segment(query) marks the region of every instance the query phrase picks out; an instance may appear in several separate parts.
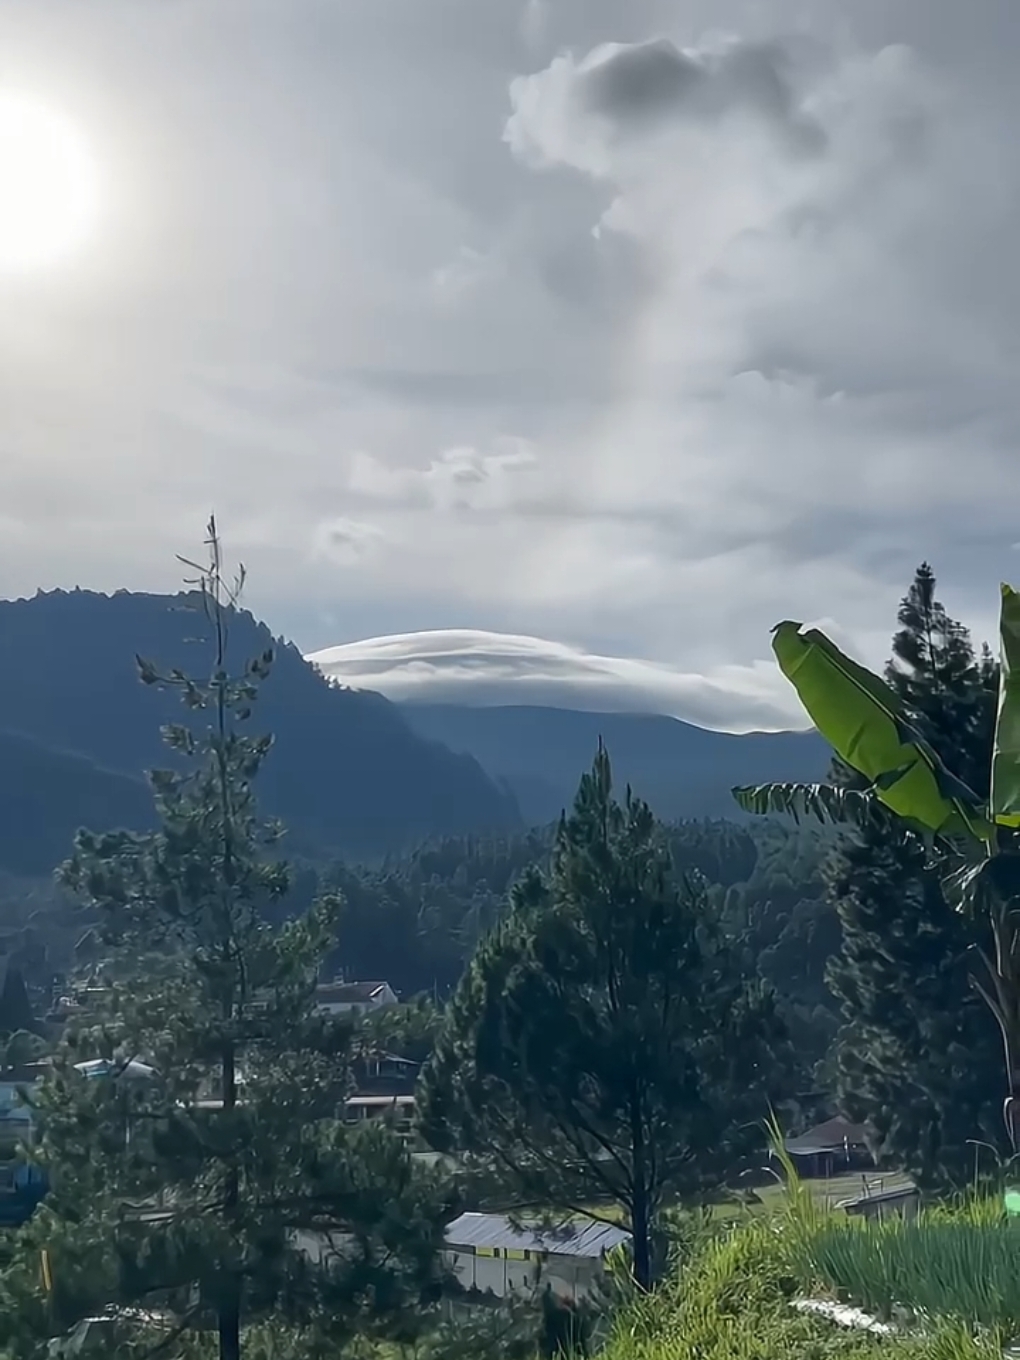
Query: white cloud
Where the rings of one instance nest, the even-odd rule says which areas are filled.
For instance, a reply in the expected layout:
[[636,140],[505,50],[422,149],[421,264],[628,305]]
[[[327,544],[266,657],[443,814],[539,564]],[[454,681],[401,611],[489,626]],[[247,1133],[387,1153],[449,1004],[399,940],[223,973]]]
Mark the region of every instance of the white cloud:
[[[779,618],[829,615],[869,662],[883,660],[899,599],[919,559],[932,558],[951,609],[989,636],[998,578],[1012,572],[1018,492],[1020,288],[1013,229],[1020,207],[1014,0],[952,6],[947,0],[685,0],[488,0],[351,0],[185,0],[124,10],[118,0],[9,0],[5,7],[5,57],[27,91],[78,119],[110,189],[103,232],[74,268],[0,286],[0,579],[9,594],[55,585],[170,588],[211,507],[250,567],[251,605],[308,648],[339,638],[451,627],[568,639],[582,655],[644,658],[671,675],[716,677],[768,667],[768,630]],[[738,720],[765,701],[727,689]]]
[[315,652],[308,657],[328,677],[355,688],[375,690],[398,702],[407,700],[487,706],[506,704],[569,707],[590,711],[652,712],[669,715],[721,730],[780,730],[808,727],[792,693],[772,665],[724,666],[707,675],[687,673],[645,660],[600,655],[546,640],[473,630],[439,630],[364,640]]
[[502,438],[492,452],[482,453],[471,447],[458,447],[445,450],[423,468],[389,466],[369,453],[359,451],[352,455],[350,462],[349,487],[356,497],[412,508],[499,510],[507,509],[519,493],[513,482],[521,473],[536,467],[538,458],[526,441]]

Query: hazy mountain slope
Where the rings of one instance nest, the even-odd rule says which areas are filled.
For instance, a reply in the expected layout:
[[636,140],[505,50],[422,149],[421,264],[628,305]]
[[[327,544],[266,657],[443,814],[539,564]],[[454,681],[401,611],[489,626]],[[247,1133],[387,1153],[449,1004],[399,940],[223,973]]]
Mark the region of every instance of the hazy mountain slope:
[[145,779],[102,768],[87,757],[51,749],[15,732],[0,731],[0,865],[6,873],[29,876],[44,876],[69,855],[76,832],[85,824],[100,829],[119,827],[142,831],[153,824],[153,801]]
[[639,714],[596,714],[574,710],[534,707],[472,707],[407,702],[401,706],[416,731],[476,757],[485,770],[511,787],[529,824],[552,820],[572,800],[580,774],[590,766],[600,734],[607,744],[619,788],[629,782],[663,819],[741,816],[729,793],[732,785],[780,780],[823,780],[830,759],[828,747],[816,733],[759,733],[736,735],[709,731],[667,717]]
[[[520,823],[514,799],[498,789],[469,755],[456,754],[412,731],[400,709],[376,694],[346,692],[328,684],[291,645],[278,644],[276,663],[253,720],[253,729],[273,731],[276,742],[261,779],[262,805],[287,823],[294,846],[369,855],[407,847],[429,834],[510,828]],[[49,752],[74,753],[101,767],[133,777],[170,760],[159,736],[160,725],[185,714],[177,697],[144,687],[136,677],[136,651],[165,671],[175,665],[197,674],[209,674],[210,660],[205,619],[181,598],[120,592],[112,596],[77,591],[41,593],[29,600],[0,601],[0,729],[21,734]],[[245,612],[232,621],[229,648],[234,665],[274,644],[270,631]],[[113,805],[96,794],[88,821],[101,827],[108,822]],[[54,768],[48,776],[39,765],[39,788],[50,776],[55,793],[59,783]],[[37,824],[41,845],[56,831],[48,825]]]

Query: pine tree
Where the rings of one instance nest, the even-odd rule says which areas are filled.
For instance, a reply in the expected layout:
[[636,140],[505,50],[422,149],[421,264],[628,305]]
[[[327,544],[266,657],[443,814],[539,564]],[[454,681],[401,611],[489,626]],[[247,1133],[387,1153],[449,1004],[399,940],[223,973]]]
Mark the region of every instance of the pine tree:
[[534,871],[514,890],[510,914],[482,944],[446,1012],[445,1025],[420,1083],[419,1106],[424,1133],[439,1150],[458,1150],[501,1169],[518,1206],[540,1204],[567,1212],[602,1202],[622,1208],[632,1234],[635,1279],[646,1288],[653,1278],[656,1230],[664,1204],[719,1184],[745,1154],[762,1144],[761,1124],[770,1102],[785,1096],[793,1065],[771,995],[746,979],[718,931],[700,878],[677,882],[664,836],[648,807],[628,793],[622,805],[613,798],[609,757],[601,749],[590,774],[583,777],[572,814],[561,822],[549,874]]
[[[978,927],[950,909],[941,893],[939,868],[927,864],[923,848],[890,816],[888,824],[850,834],[830,864],[830,891],[842,924],[842,947],[828,969],[829,985],[841,1003],[845,1021],[832,1058],[837,1097],[846,1114],[870,1123],[880,1155],[911,1170],[924,1183],[966,1182],[973,1174],[977,1141],[1001,1145],[1001,1047],[993,1020],[968,980]],[[966,629],[950,618],[936,596],[934,572],[924,563],[901,605],[887,676],[949,768],[983,796],[987,794],[998,673],[986,649],[977,659]],[[848,771],[836,769],[837,779],[850,783]]]
[[[19,1241],[18,1259],[3,1277],[0,1335],[18,1356],[42,1354],[47,1339],[93,1314],[136,1305],[161,1316],[146,1325],[167,1352],[174,1336],[213,1331],[220,1360],[240,1360],[244,1330],[259,1321],[336,1341],[358,1332],[412,1336],[440,1282],[437,1252],[449,1206],[431,1174],[419,1170],[400,1141],[384,1127],[353,1130],[341,1120],[349,1083],[350,1027],[315,1013],[314,991],[322,961],[333,944],[336,901],[320,900],[305,915],[275,925],[287,887],[287,868],[273,857],[280,830],[258,818],[253,785],[271,742],[244,730],[273,659],[267,651],[234,676],[229,669],[228,633],[241,583],[225,584],[215,523],[210,525],[208,566],[196,567],[197,598],[212,636],[212,673],[206,682],[138,660],[142,681],[179,689],[191,720],[166,729],[175,768],[152,773],[160,829],[151,835],[82,833],[63,876],[82,901],[103,956],[106,996],[94,1014],[69,1031],[39,1102],[41,1160],[52,1182],[49,1197]],[[341,1244],[333,1266],[315,1265],[300,1246],[307,1242]],[[106,1058],[106,1070],[87,1078],[80,1064]],[[39,1287],[40,1253],[45,1253],[47,1289]]]

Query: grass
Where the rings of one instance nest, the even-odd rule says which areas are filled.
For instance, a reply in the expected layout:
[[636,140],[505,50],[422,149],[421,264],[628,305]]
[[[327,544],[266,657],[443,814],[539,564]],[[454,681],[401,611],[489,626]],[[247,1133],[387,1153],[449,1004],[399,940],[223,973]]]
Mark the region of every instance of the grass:
[[[669,1284],[625,1308],[615,1320],[599,1360],[1002,1360],[1003,1346],[1020,1322],[1020,1227],[1006,1221],[998,1201],[977,1199],[927,1212],[916,1222],[867,1223],[831,1212],[832,1201],[853,1196],[861,1187],[858,1175],[841,1184],[802,1182],[790,1160],[779,1153],[787,1178],[750,1214],[735,1205],[730,1216],[716,1212]],[[851,1329],[793,1309],[795,1298],[822,1295],[854,1303],[873,1314],[893,1314],[893,1306],[906,1304],[925,1326],[887,1336]],[[777,1128],[772,1129],[774,1145],[783,1147]]]
[[[802,1181],[805,1191],[822,1211],[835,1207],[845,1200],[856,1198],[863,1193],[865,1183],[872,1188],[890,1188],[903,1182],[906,1178],[874,1172],[864,1175],[858,1171],[835,1177],[806,1180]],[[776,1180],[754,1189],[755,1200],[745,1203],[733,1196],[713,1205],[713,1212],[720,1219],[731,1219],[743,1216],[781,1212],[786,1209],[788,1201],[787,1182]]]
[[669,1285],[629,1306],[615,1322],[599,1360],[1001,1360],[1001,1350],[991,1336],[972,1336],[968,1328],[948,1323],[930,1336],[892,1339],[838,1327],[828,1321],[798,1313],[790,1306],[800,1287],[795,1271],[796,1235],[790,1219],[759,1217],[725,1226],[702,1245]]

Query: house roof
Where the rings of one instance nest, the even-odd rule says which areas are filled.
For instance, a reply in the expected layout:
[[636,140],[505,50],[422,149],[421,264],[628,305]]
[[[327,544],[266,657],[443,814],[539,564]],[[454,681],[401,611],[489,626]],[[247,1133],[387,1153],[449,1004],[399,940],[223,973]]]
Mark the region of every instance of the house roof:
[[146,1080],[157,1075],[155,1068],[138,1060],[133,1058],[124,1063],[103,1058],[76,1063],[74,1069],[87,1079],[109,1076],[120,1077],[130,1080]]
[[596,1259],[630,1239],[630,1234],[621,1228],[594,1220],[586,1219],[569,1220],[557,1229],[542,1229],[525,1225],[517,1230],[504,1215],[469,1212],[463,1214],[446,1228],[445,1241],[452,1247],[496,1247],[509,1249],[542,1251],[552,1254]]
[[919,1189],[913,1181],[904,1176],[894,1176],[878,1187],[867,1187],[861,1195],[839,1201],[837,1207],[849,1212],[862,1209],[869,1204],[886,1204],[919,1195]]
[[0,1068],[0,1086],[25,1086],[34,1084],[43,1080],[51,1066],[50,1059],[44,1059],[37,1062],[17,1065],[13,1067]]
[[853,1124],[841,1117],[837,1116],[814,1127],[798,1137],[785,1140],[786,1151],[794,1155],[813,1155],[827,1152],[842,1151],[845,1146],[858,1147],[866,1145],[866,1131],[863,1125]]
[[364,1107],[371,1108],[391,1106],[398,1107],[414,1106],[415,1102],[415,1096],[408,1094],[355,1094],[347,1098],[345,1104],[349,1107],[359,1108]]
[[357,982],[343,983],[339,982],[320,984],[315,991],[316,1000],[338,1003],[366,1003],[376,999],[389,985],[386,981],[380,982]]

